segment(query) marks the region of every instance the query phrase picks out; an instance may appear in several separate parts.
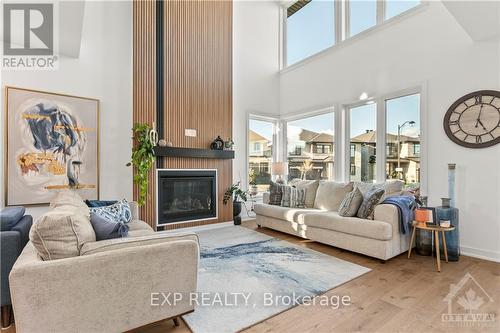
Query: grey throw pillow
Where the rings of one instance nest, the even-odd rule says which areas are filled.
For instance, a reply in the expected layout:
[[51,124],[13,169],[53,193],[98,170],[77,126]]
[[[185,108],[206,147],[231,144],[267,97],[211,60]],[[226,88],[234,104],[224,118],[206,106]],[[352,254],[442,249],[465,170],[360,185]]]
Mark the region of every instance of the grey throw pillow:
[[90,213],[90,221],[95,232],[97,241],[116,238],[124,237],[128,237],[129,226],[122,222],[114,222],[107,219],[95,213]]
[[376,188],[367,192],[364,196],[363,201],[357,213],[357,217],[365,219],[373,219],[373,216],[375,207],[380,201],[385,192],[385,190],[381,188]]
[[270,191],[269,200],[268,204],[273,205],[281,205],[283,192],[282,188],[283,186],[274,182],[270,182],[269,191]]
[[363,201],[363,195],[359,189],[355,187],[355,189],[347,194],[341,203],[339,210],[339,216],[352,217],[356,215]]

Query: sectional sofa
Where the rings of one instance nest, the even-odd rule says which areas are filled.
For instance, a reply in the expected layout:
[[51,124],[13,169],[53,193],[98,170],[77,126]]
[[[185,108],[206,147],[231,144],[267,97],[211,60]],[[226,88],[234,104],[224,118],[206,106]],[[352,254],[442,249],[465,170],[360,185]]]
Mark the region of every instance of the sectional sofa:
[[[338,212],[339,206],[346,194],[353,190],[355,183],[338,183],[330,181],[313,181],[295,180],[290,183],[297,187],[306,189],[306,208],[294,208],[269,205],[266,195],[263,203],[255,204],[256,221],[258,225],[340,248],[383,260],[387,260],[408,250],[409,244],[409,235],[401,232],[397,207],[393,205],[381,204],[376,206],[373,220],[340,216]],[[363,193],[373,186],[383,187],[386,191],[385,197],[402,194],[401,184],[393,182],[387,182],[378,184],[357,184]]]

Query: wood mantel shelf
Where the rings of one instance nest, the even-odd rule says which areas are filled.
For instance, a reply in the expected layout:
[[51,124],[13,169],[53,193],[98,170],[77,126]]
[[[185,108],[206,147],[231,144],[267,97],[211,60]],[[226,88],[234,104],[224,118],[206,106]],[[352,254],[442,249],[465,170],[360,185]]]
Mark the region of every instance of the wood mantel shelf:
[[155,146],[154,151],[156,156],[191,158],[219,159],[234,159],[234,150],[216,150],[196,148],[167,147]]

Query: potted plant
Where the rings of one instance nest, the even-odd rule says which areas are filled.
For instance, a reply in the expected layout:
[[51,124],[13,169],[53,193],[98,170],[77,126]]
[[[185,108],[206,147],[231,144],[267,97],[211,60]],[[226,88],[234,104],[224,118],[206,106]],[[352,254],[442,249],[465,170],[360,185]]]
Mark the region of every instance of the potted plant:
[[239,183],[234,184],[226,190],[225,195],[224,193],[223,203],[226,204],[233,198],[233,219],[235,225],[241,225],[241,219],[240,215],[242,208],[242,204],[241,200],[245,202],[247,201],[247,192],[240,188],[240,181]]
[[249,175],[250,194],[255,196],[258,192],[258,188],[256,182],[256,176],[255,171],[254,169],[250,169],[249,174]]
[[127,167],[133,165],[135,174],[134,173],[133,180],[138,187],[139,192],[138,199],[138,205],[140,206],[144,205],[147,196],[149,183],[148,178],[149,172],[153,166],[154,160],[155,160],[154,147],[151,137],[152,128],[147,123],[136,123],[133,128],[134,138],[134,146],[132,150],[131,162],[127,163]]

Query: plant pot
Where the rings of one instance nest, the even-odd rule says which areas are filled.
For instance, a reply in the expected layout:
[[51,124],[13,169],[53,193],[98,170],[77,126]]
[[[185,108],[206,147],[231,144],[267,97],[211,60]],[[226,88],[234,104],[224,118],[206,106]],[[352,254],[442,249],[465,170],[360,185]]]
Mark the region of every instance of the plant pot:
[[252,195],[256,195],[258,192],[258,187],[256,185],[252,185],[250,188],[250,192]]
[[241,212],[242,208],[242,203],[238,201],[233,201],[233,216],[234,224],[236,225],[240,225],[241,223],[241,217],[239,216]]

